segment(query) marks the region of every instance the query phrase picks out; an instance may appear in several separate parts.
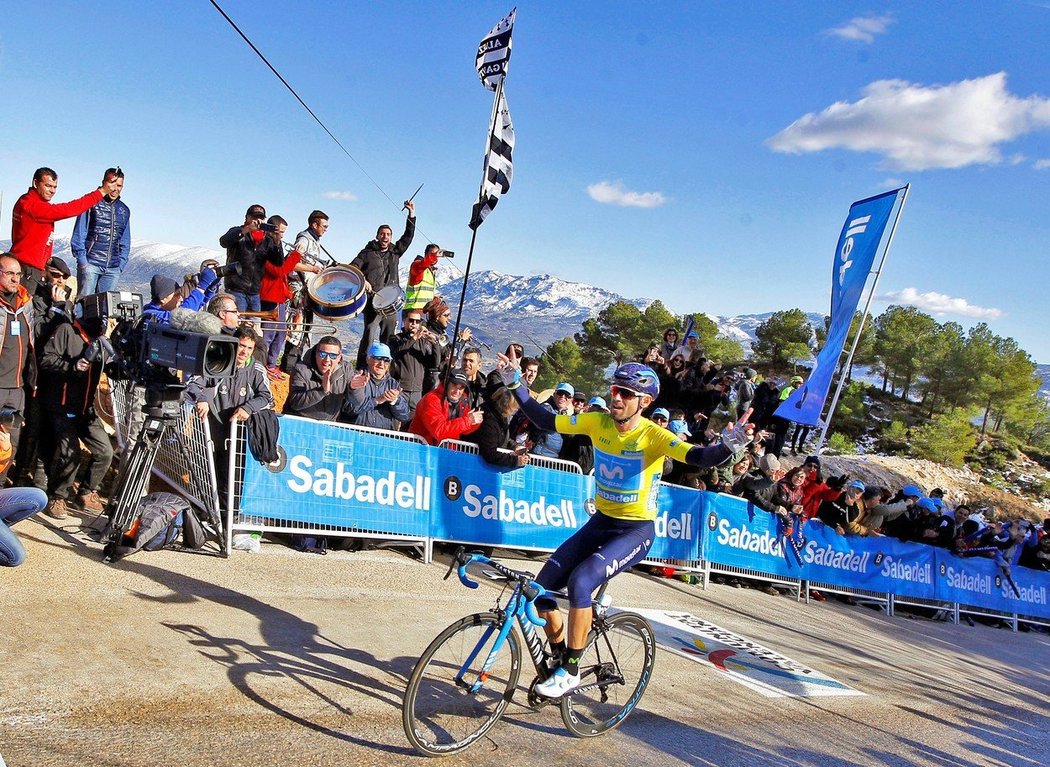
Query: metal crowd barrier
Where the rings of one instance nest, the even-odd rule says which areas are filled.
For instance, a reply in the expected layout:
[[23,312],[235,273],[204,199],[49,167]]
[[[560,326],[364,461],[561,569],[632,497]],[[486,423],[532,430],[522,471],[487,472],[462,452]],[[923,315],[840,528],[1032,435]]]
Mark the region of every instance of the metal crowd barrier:
[[[214,461],[215,451],[208,420],[199,418],[189,403],[177,404],[178,419],[164,431],[152,472],[178,491],[194,506],[202,511],[216,525],[221,525],[223,520],[220,510]],[[142,390],[128,381],[111,379],[109,383],[115,432],[121,456],[142,423]]]
[[[542,456],[530,453],[529,455],[530,461],[529,465],[583,475],[583,471],[579,465],[572,461]],[[479,446],[475,443],[459,440],[446,439],[439,443],[438,447],[476,455],[480,455]],[[499,448],[497,452],[507,455],[515,455],[514,451],[504,448]]]
[[[236,422],[231,430],[230,471],[226,502],[220,502],[214,463],[215,452],[207,419],[199,419],[190,405],[182,404],[177,422],[166,431],[152,472],[178,490],[197,508],[219,520],[226,538],[226,551],[230,550],[234,530],[383,539],[389,545],[409,545],[421,549],[424,561],[431,561],[434,540],[428,538],[408,537],[356,527],[311,524],[282,520],[278,516],[243,515],[236,506],[243,480],[247,449],[243,427]],[[945,611],[957,625],[962,615],[982,616],[1009,622],[1016,633],[1020,623],[1050,628],[1050,619],[998,611],[975,606],[914,598],[829,584],[803,581],[700,559],[691,561],[681,560],[645,559],[642,564],[670,567],[679,572],[699,575],[706,590],[714,573],[744,577],[795,589],[797,599],[808,601],[813,590],[845,595],[880,604],[888,615],[894,615],[896,606],[916,606]],[[141,395],[128,381],[110,381],[110,392],[117,443],[123,451],[141,419]],[[415,434],[333,423],[332,427],[383,435],[389,439],[427,444]],[[574,462],[532,455],[530,465],[581,474],[581,468]],[[439,445],[443,448],[477,454],[477,444],[447,439]],[[551,551],[547,547],[522,550]]]
[[[230,469],[227,490],[225,511],[228,548],[232,548],[232,539],[235,531],[312,536],[339,537],[379,540],[381,546],[407,546],[418,550],[425,563],[432,560],[432,542],[430,538],[407,536],[371,529],[365,526],[345,526],[321,524],[281,519],[278,509],[271,514],[261,515],[242,512],[239,507],[246,461],[250,459],[244,427],[236,422],[231,431]],[[378,435],[397,441],[429,444],[421,436],[409,432],[391,431],[368,427],[332,422],[330,427]]]

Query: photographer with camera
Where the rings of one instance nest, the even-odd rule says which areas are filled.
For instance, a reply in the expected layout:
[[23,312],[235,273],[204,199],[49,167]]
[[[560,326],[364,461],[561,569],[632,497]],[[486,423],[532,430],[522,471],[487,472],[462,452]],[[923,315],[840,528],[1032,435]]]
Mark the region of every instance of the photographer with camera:
[[106,336],[109,329],[101,317],[90,317],[59,325],[44,347],[40,361],[40,369],[47,376],[45,385],[37,389],[41,407],[54,438],[54,453],[48,468],[48,515],[55,519],[66,519],[75,479],[81,466],[80,440],[84,442],[89,452],[86,477],[77,490],[77,502],[84,511],[101,513],[105,506],[98,495],[97,490],[113,459],[113,448],[94,407],[95,395],[104,365],[112,359],[113,353]]
[[265,263],[281,266],[284,261],[283,248],[272,238],[265,235],[277,231],[277,225],[266,222],[266,211],[262,205],[254,204],[247,209],[244,225],[231,227],[219,240],[219,244],[227,251],[227,266],[237,262],[240,266],[239,273],[226,275],[226,290],[234,296],[239,310],[257,312],[261,310],[260,293]]
[[214,269],[206,268],[201,271],[197,285],[184,298],[178,284],[168,276],[157,274],[151,280],[151,301],[143,307],[143,316],[158,324],[166,325],[170,323],[172,311],[179,307],[197,312],[205,303],[205,297],[212,287],[218,283],[219,278]]
[[414,310],[422,310],[430,300],[434,297],[436,289],[436,266],[440,257],[453,258],[454,252],[441,249],[437,244],[431,243],[425,247],[424,255],[416,257],[410,266],[405,294],[405,311]]

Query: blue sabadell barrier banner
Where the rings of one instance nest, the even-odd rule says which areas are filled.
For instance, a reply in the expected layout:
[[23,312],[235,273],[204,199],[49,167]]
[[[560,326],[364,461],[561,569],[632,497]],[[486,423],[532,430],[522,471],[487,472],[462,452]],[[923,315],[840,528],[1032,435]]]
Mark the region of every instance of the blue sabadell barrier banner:
[[[588,520],[594,491],[593,477],[532,466],[504,470],[488,465],[477,455],[402,441],[333,424],[287,416],[281,417],[281,461],[271,466],[247,463],[239,509],[244,514],[316,525],[352,528],[364,531],[470,543],[553,550]],[[993,560],[960,557],[936,548],[886,537],[841,536],[814,519],[804,526],[804,541],[798,549],[785,540],[774,516],[737,497],[663,484],[660,490],[655,540],[647,558],[689,561],[701,559],[790,579],[805,580],[914,598],[931,599],[1050,619],[1050,574],[1020,567],[1010,570],[1014,586]]]

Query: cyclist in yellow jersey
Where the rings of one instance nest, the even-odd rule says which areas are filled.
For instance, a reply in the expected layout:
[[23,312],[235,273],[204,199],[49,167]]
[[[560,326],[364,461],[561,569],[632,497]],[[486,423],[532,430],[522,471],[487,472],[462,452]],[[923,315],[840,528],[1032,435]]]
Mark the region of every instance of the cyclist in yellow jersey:
[[549,678],[535,688],[539,694],[553,698],[563,697],[579,685],[579,662],[592,623],[592,593],[600,584],[644,559],[654,540],[659,483],[665,456],[700,467],[719,465],[750,442],[754,433],[750,426],[729,426],[718,444],[704,447],[687,443],[640,415],[660,393],[657,373],[641,363],[626,363],[615,370],[610,389],[609,412],[555,416],[530,398],[527,388],[519,385],[518,360],[499,355],[498,373],[517,398],[525,415],[541,429],[590,436],[595,450],[596,513],[552,555],[536,578],[547,590],[567,589],[570,603],[567,629],[554,599],[540,598],[535,604],[547,623],[545,629],[553,651],[562,654],[562,663]]

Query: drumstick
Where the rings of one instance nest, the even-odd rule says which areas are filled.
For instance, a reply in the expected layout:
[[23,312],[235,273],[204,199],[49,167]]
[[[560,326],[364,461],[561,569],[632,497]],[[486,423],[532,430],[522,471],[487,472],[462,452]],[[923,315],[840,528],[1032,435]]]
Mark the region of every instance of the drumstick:
[[424,184],[422,182],[412,195],[406,202],[405,206],[404,204],[401,210],[407,210],[407,202],[412,202]]

